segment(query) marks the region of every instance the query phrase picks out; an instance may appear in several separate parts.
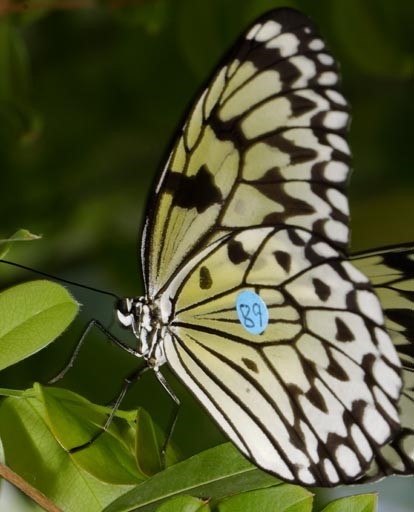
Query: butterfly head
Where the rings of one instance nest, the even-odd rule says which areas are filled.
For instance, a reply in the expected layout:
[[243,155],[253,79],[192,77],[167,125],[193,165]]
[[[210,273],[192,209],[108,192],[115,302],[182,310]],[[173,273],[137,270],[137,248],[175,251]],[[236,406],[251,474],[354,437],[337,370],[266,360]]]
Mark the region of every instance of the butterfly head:
[[131,328],[137,336],[140,329],[144,328],[147,332],[152,330],[152,320],[151,322],[152,314],[151,309],[145,297],[135,297],[133,298],[124,298],[117,301],[115,308],[118,320],[122,327]]
[[121,326],[128,329],[131,329],[138,340],[137,354],[145,357],[150,353],[153,343],[153,312],[145,297],[135,297],[133,298],[124,298],[117,301],[115,308],[118,320]]

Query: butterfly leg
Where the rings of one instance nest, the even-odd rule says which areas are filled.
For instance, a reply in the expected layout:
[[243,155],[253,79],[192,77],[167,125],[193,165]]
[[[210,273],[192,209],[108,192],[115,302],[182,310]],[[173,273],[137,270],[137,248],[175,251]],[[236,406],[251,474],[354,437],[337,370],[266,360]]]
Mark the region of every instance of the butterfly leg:
[[166,465],[166,451],[174,430],[178,416],[179,409],[181,404],[180,400],[169,385],[162,373],[159,370],[154,368],[156,377],[160,383],[172,399],[174,403],[174,408],[171,415],[168,425],[166,437],[163,444],[161,452],[161,457],[162,465],[165,469]]
[[78,355],[89,332],[93,327],[97,327],[104,333],[107,338],[117,346],[131,354],[137,357],[138,355],[136,351],[131,347],[121,341],[117,338],[102,324],[96,319],[92,319],[87,325],[84,330],[75,348],[69,361],[63,369],[54,377],[48,381],[49,384],[53,384],[62,379],[65,375],[72,367]]
[[125,396],[131,385],[135,383],[150,367],[146,362],[145,364],[124,378],[123,386],[115,401],[111,411],[105,423],[102,428],[93,435],[90,440],[83,444],[72,448],[69,450],[69,453],[75,453],[89,446],[95,442],[97,438],[107,431],[113,419]]

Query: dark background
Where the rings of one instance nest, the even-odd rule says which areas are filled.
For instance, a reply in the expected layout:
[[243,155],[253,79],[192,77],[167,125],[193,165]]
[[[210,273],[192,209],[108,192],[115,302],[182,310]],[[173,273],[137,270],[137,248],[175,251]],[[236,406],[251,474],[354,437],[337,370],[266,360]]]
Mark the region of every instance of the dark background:
[[[43,236],[41,241],[17,244],[8,258],[56,275],[127,296],[139,295],[143,292],[138,253],[140,228],[149,187],[167,155],[170,142],[185,111],[225,50],[253,19],[270,8],[289,5],[304,11],[315,21],[342,68],[344,92],[354,109],[350,140],[354,156],[354,170],[349,191],[352,216],[352,251],[414,240],[414,157],[414,2],[407,0],[330,0],[283,2],[264,0],[166,0],[95,2],[50,2],[31,0],[24,2],[2,2],[0,10],[0,239],[23,227]],[[0,373],[0,387],[27,387],[35,380],[44,382],[58,372],[67,359],[87,322],[93,317],[111,326],[113,304],[110,298],[71,286],[71,293],[83,304],[81,315],[64,336],[39,354]],[[121,380],[138,362],[110,345],[98,332],[90,335],[76,364],[61,384],[103,404],[117,394]],[[174,438],[185,456],[222,440],[220,432],[171,376],[171,382],[184,401]],[[146,375],[124,402],[123,407],[143,406],[164,426],[172,407],[169,399],[151,375]],[[38,278],[31,274],[4,267],[0,267],[0,288],[18,281]]]

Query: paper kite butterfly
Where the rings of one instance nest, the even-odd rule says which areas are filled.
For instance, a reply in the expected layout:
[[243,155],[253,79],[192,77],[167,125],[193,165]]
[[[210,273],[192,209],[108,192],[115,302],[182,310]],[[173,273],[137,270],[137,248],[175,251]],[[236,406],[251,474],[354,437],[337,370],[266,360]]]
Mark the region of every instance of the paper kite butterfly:
[[136,351],[161,380],[160,369],[165,362],[192,392],[240,451],[257,466],[287,481],[308,485],[327,486],[370,479],[393,473],[406,474],[414,472],[413,244],[348,257],[349,213],[346,191],[351,154],[346,139],[350,108],[339,89],[338,67],[308,17],[288,8],[271,11],[257,20],[234,46],[192,108],[176,140],[149,204],[142,239],[142,255],[145,296],[120,301],[117,313],[122,324],[132,329],[138,340]]

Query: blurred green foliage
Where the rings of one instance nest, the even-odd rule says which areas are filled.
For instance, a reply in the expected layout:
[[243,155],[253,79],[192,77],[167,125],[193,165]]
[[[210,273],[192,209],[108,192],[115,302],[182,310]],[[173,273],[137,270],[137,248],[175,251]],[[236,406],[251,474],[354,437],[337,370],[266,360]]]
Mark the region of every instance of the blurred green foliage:
[[[414,239],[413,204],[414,182],[413,148],[414,130],[414,2],[408,1],[366,0],[273,1],[267,0],[147,0],[124,2],[46,2],[30,0],[25,2],[3,2],[0,8],[0,238],[6,238],[22,226],[42,235],[44,239],[15,247],[10,258],[50,273],[127,296],[143,293],[138,252],[139,231],[152,181],[165,160],[169,144],[189,104],[227,48],[253,18],[271,8],[289,4],[307,13],[316,23],[342,68],[344,92],[354,108],[350,140],[354,155],[354,172],[349,190],[352,215],[352,247],[355,251]],[[113,303],[99,294],[72,287],[71,292],[84,308],[75,326],[46,350],[0,373],[0,387],[28,387],[35,380],[45,382],[62,368],[88,319],[95,318],[111,326]],[[122,379],[138,362],[108,344],[98,332],[90,335],[75,365],[61,384],[103,404],[116,395]],[[185,456],[217,443],[223,436],[174,378],[168,377],[184,401],[174,438]],[[151,375],[146,374],[126,399],[125,407],[145,406],[162,426],[166,424],[173,404]],[[0,287],[33,278],[31,274],[0,266]]]

